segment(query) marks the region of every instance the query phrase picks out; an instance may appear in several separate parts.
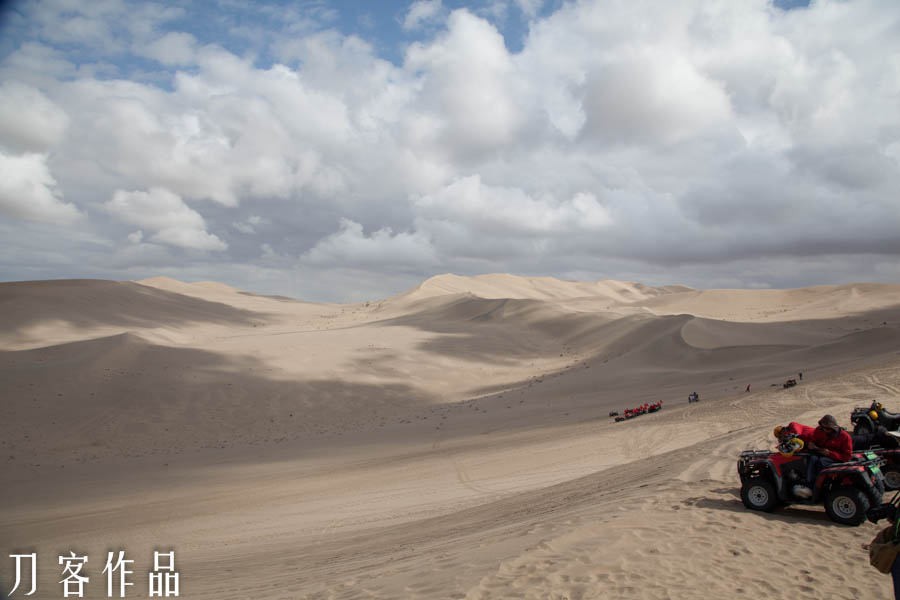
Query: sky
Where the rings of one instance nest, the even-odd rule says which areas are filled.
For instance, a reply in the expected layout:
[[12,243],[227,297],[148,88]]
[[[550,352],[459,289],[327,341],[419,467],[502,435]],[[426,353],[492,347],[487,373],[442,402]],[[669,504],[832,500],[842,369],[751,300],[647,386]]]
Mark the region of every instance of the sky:
[[709,288],[783,288],[868,281],[900,283],[900,4],[894,0],[679,0],[672,1],[440,0],[361,2],[342,0],[153,3],[124,0],[14,0],[0,5],[0,281],[70,278],[134,280],[163,275],[186,281],[218,281],[247,290],[313,301],[346,302],[387,298],[438,274],[508,273],[590,281],[608,279]]

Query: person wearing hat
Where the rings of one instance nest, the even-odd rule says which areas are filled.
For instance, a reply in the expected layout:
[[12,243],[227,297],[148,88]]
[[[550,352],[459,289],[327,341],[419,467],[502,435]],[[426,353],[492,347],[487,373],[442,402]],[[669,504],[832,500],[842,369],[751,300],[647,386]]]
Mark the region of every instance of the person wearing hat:
[[832,415],[826,414],[819,420],[818,425],[805,447],[811,451],[807,468],[807,485],[812,488],[820,471],[831,464],[849,461],[852,456],[852,439],[849,433],[839,426],[836,420]]

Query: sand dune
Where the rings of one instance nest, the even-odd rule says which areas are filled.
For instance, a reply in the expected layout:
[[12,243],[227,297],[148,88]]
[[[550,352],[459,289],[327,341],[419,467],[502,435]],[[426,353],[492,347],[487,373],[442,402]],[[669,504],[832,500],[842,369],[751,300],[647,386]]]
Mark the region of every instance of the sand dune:
[[866,316],[874,325],[882,311],[888,316],[895,314],[900,304],[900,291],[895,284],[852,284],[837,286],[821,286],[790,290],[693,290],[647,299],[641,305],[658,314],[675,314],[684,312],[697,316],[734,321],[778,322],[817,319],[828,319]]
[[103,335],[135,330],[150,331],[161,328],[172,330],[199,324],[219,325],[228,327],[249,324],[253,318],[264,319],[265,313],[252,312],[232,305],[185,295],[129,282],[78,280],[62,280],[14,283],[0,283],[0,345],[6,350],[40,347]]
[[601,298],[620,303],[638,302],[669,293],[689,291],[691,289],[681,286],[671,286],[664,288],[654,288],[637,283],[606,280],[595,282],[584,282],[560,280],[552,277],[521,277],[505,274],[494,274],[469,277],[448,274],[430,278],[415,288],[388,301],[411,300],[464,293],[487,299],[518,299],[557,300],[586,297],[594,299]]
[[[123,548],[143,566],[157,547],[177,549],[186,598],[693,598],[699,593],[731,597],[886,598],[890,581],[869,567],[862,546],[878,529],[869,523],[853,529],[831,524],[821,508],[790,508],[770,515],[748,512],[740,503],[734,464],[740,449],[769,446],[772,426],[791,420],[810,422],[830,411],[846,426],[851,408],[878,399],[900,411],[900,286],[867,284],[787,290],[710,290],[492,275],[469,278],[445,274],[393,298],[354,304],[318,304],[257,295],[212,282],[185,283],[161,277],[139,282],[59,281],[0,283],[0,368],[4,383],[0,444],[5,483],[0,489],[0,536],[8,552],[39,552],[39,597],[61,597],[56,555],[69,549],[91,554],[89,597],[107,597],[101,569],[107,548]],[[662,399],[663,411],[616,425],[607,412]],[[0,589],[9,590],[10,564],[0,565]],[[801,386],[785,390],[780,383],[803,370]],[[146,589],[146,569],[136,569],[136,589]],[[701,392],[701,404],[685,403],[690,391]]]

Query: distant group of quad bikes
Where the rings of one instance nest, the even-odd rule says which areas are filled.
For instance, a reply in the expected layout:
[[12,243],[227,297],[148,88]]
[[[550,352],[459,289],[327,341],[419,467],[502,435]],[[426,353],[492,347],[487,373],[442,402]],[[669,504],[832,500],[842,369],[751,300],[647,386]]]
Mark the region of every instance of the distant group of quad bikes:
[[661,409],[663,403],[661,400],[655,403],[645,403],[637,407],[624,410],[622,415],[619,415],[618,411],[611,411],[609,414],[610,417],[615,417],[615,422],[619,422],[634,418],[645,414],[657,412]]
[[[804,449],[803,440],[786,431],[779,433],[777,450],[744,450],[737,461],[737,469],[742,483],[741,496],[743,504],[750,509],[770,512],[781,506],[796,504],[814,505],[823,504],[828,516],[837,523],[856,526],[868,519],[873,522],[886,517],[897,518],[900,514],[900,413],[887,412],[880,402],[874,401],[870,407],[858,407],[851,412],[853,455],[849,462],[829,464],[820,471],[814,482],[805,482],[806,488],[799,486],[805,480],[808,460],[812,452]],[[890,502],[881,504],[885,490],[898,492]],[[806,497],[797,494],[804,489]]]

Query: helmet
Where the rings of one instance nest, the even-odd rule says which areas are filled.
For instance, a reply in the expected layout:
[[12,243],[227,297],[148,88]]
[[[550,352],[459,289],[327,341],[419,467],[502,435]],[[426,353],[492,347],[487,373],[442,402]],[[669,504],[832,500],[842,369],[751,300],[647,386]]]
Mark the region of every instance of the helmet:
[[803,449],[805,443],[798,437],[792,437],[779,444],[779,451],[783,456],[788,457],[793,456],[795,452]]
[[873,420],[877,420],[878,418],[878,412],[875,410],[871,410],[868,414]]
[[783,426],[776,426],[774,429],[774,437],[779,438],[784,428]]

